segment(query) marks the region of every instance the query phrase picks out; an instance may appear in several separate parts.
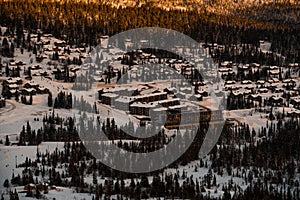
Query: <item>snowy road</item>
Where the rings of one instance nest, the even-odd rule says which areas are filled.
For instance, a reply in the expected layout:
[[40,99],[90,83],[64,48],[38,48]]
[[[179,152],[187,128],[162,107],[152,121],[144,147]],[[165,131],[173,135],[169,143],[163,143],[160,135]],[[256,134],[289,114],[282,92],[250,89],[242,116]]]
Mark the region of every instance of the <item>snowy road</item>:
[[[6,105],[5,109],[4,107],[2,111],[2,109],[0,109],[0,115],[4,114],[5,113],[9,112],[15,109],[16,109],[16,108],[15,104],[11,102],[6,100]],[[10,106],[7,105],[8,104],[10,104]]]

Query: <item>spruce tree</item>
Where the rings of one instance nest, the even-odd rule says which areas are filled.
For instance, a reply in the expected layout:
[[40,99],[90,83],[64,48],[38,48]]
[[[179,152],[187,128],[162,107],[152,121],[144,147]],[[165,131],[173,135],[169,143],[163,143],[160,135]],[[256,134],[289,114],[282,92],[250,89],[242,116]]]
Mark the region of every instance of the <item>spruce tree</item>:
[[53,105],[53,101],[52,94],[53,93],[49,92],[48,97],[48,107],[52,107]]
[[8,135],[6,135],[5,146],[9,146],[10,144],[9,138]]

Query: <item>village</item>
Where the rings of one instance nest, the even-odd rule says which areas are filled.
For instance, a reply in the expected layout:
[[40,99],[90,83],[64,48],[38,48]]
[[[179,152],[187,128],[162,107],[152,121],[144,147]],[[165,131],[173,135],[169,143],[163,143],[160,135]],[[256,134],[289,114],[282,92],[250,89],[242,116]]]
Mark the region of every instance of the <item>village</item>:
[[[209,52],[215,62],[207,65],[217,69],[210,75],[219,81],[212,84],[203,79],[197,70],[195,63],[190,63],[184,58],[163,52],[154,52],[144,49],[127,52],[106,44],[110,41],[108,35],[99,38],[101,48],[94,52],[90,46],[75,47],[40,30],[35,33],[30,33],[24,30],[22,34],[27,48],[22,45],[17,46],[14,35],[5,27],[1,27],[1,37],[0,41],[2,55],[0,65],[1,78],[0,119],[1,152],[6,152],[1,158],[1,169],[0,180],[4,181],[2,192],[3,198],[16,195],[41,198],[42,195],[55,198],[64,192],[87,199],[98,198],[102,195],[115,196],[119,195],[118,190],[109,193],[109,187],[120,188],[118,179],[111,180],[106,169],[99,163],[94,163],[90,154],[78,143],[74,121],[80,125],[81,115],[92,116],[94,111],[101,119],[100,123],[111,138],[120,140],[118,145],[131,150],[138,149],[137,139],[124,136],[121,127],[133,123],[134,128],[158,126],[163,129],[162,137],[172,139],[170,133],[182,126],[188,129],[200,122],[195,120],[200,113],[201,122],[208,123],[212,120],[225,121],[224,130],[230,134],[241,134],[236,130],[242,130],[250,134],[237,142],[233,139],[229,143],[235,141],[239,149],[246,148],[250,145],[268,141],[272,137],[270,132],[281,128],[279,124],[284,121],[292,123],[300,119],[300,63],[287,63],[281,55],[269,51],[269,41],[260,41],[260,45],[254,50],[247,44],[241,44],[233,47],[229,50],[222,45],[207,43],[200,43],[200,53]],[[216,156],[209,156],[200,160],[195,159],[193,153],[187,151],[186,158],[178,162],[179,169],[167,168],[163,170],[162,174],[169,172],[171,177],[182,174],[177,183],[183,187],[186,178],[195,175],[195,171],[202,170],[204,174],[190,179],[188,184],[192,185],[199,179],[203,185],[197,187],[202,195],[218,198],[228,194],[234,197],[247,189],[252,171],[248,168],[231,167],[221,170],[212,164]],[[58,151],[74,156],[74,162],[82,163],[81,156],[86,157],[89,170],[82,166],[81,176],[78,171],[70,172],[75,167],[70,164],[64,169],[63,165],[68,165],[60,158]],[[243,55],[246,61],[222,60],[217,55],[229,53]],[[132,187],[133,182],[142,182],[141,178],[127,178],[123,180],[123,195],[130,195],[126,188]],[[152,139],[148,141],[141,139],[139,142],[148,144],[144,147],[156,148],[167,143]],[[226,106],[225,108],[215,107],[212,102],[212,94]],[[219,153],[225,148],[223,143],[218,143]],[[159,174],[148,176],[154,183]],[[97,191],[95,195],[88,194],[87,188]],[[193,50],[186,48],[192,62]],[[59,163],[60,167],[50,165],[50,160]],[[290,184],[295,194],[298,186]],[[64,136],[72,133],[75,136],[71,139]],[[254,183],[258,183],[260,170]],[[297,174],[293,180],[300,182]],[[22,148],[24,152],[21,157],[19,148]],[[146,44],[147,40],[141,40],[140,44]],[[7,156],[9,151],[14,152],[13,155]],[[42,165],[49,162],[47,169]],[[29,154],[26,147],[32,147]],[[29,162],[25,152],[31,157]],[[245,55],[252,51],[253,56]],[[201,64],[207,64],[204,58]],[[84,105],[92,109],[83,109]],[[45,150],[39,152],[39,146]],[[19,164],[15,164],[15,155]],[[249,62],[259,57],[256,62]],[[71,151],[77,148],[80,152]],[[115,126],[108,125],[116,122]],[[83,88],[84,92],[77,92]],[[211,155],[216,154],[216,149]],[[50,131],[46,133],[47,127]],[[42,176],[40,171],[44,171]]]

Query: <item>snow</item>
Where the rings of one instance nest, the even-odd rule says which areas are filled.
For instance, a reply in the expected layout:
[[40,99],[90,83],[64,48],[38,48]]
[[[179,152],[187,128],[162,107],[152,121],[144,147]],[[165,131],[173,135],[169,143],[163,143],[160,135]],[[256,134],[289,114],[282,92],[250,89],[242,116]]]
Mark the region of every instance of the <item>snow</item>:
[[[48,194],[41,194],[44,196],[48,199],[52,199],[61,200],[65,199],[82,200],[91,200],[93,196],[92,194],[86,193],[77,193],[74,188],[68,188],[60,187],[56,187],[56,189],[50,190],[49,189]],[[30,197],[26,197],[26,193],[19,193],[19,196],[20,200],[31,200],[34,198]],[[17,186],[17,191],[22,191],[22,188],[18,187]]]
[[16,168],[16,160],[18,165],[19,164],[25,162],[26,158],[27,157],[35,161],[37,149],[38,147],[39,152],[44,153],[47,151],[49,152],[53,152],[57,147],[59,149],[57,150],[63,149],[63,142],[44,142],[38,146],[5,146],[1,144],[0,145],[0,178],[1,182],[0,185],[0,189],[3,189],[3,183],[5,179],[6,179],[10,180],[12,172],[16,174],[22,174],[22,172],[23,168]]

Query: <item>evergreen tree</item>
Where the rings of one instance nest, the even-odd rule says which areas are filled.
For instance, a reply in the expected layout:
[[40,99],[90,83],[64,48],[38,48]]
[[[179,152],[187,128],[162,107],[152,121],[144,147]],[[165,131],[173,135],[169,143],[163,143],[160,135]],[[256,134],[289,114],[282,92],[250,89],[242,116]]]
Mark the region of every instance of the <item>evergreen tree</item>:
[[9,186],[9,180],[7,179],[6,178],[3,184],[3,188],[4,187],[8,188]]
[[33,101],[33,97],[32,94],[30,94],[29,105],[32,105]]
[[48,97],[48,107],[52,107],[53,105],[53,101],[52,94],[53,93],[49,92]]
[[6,137],[5,142],[5,146],[9,146],[10,144],[9,138],[7,134]]

